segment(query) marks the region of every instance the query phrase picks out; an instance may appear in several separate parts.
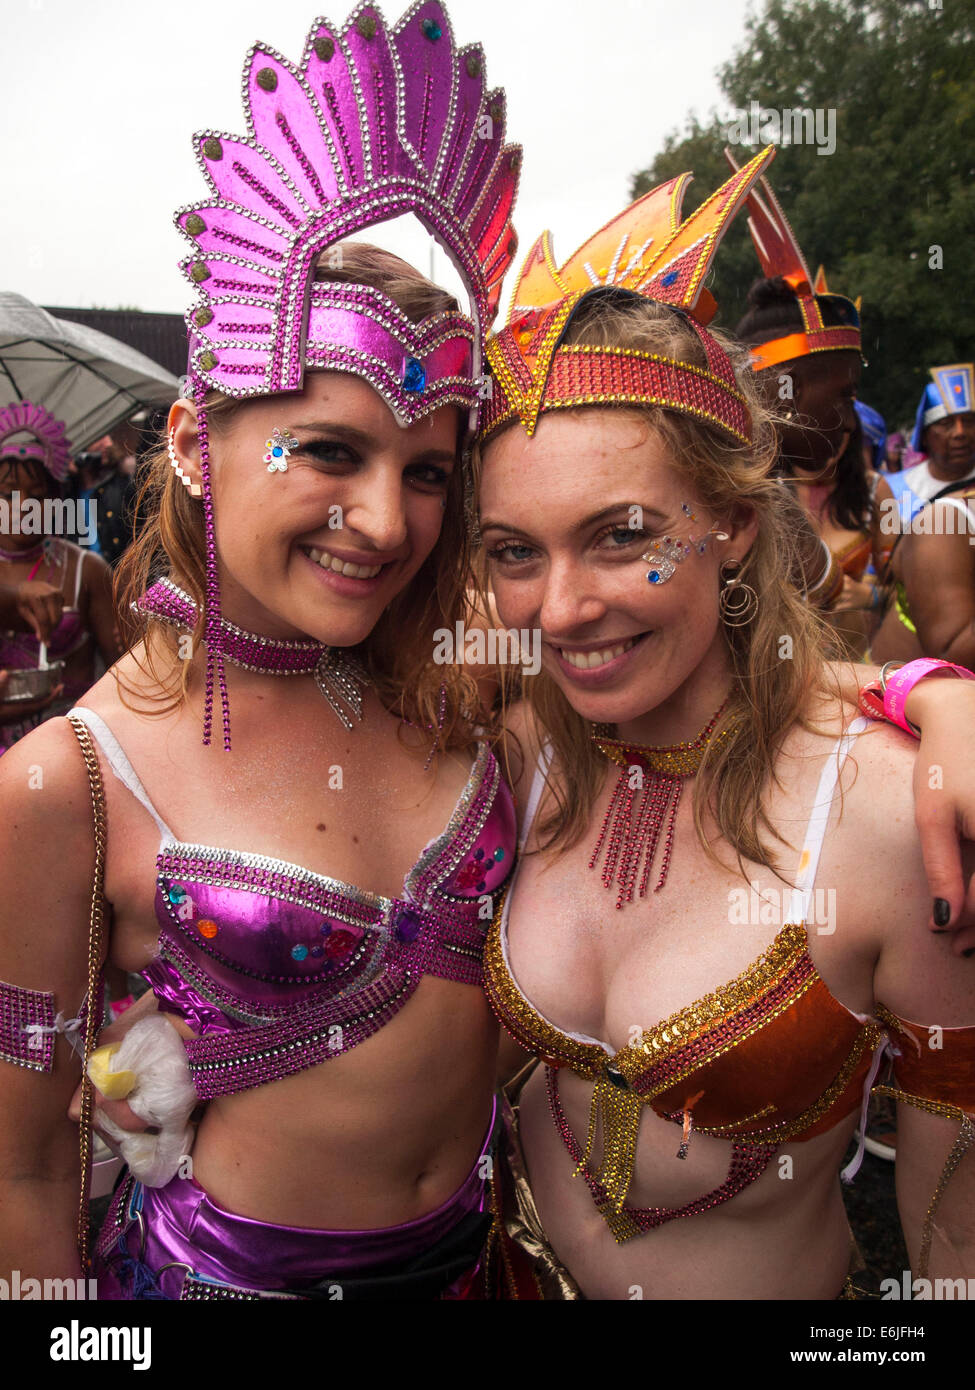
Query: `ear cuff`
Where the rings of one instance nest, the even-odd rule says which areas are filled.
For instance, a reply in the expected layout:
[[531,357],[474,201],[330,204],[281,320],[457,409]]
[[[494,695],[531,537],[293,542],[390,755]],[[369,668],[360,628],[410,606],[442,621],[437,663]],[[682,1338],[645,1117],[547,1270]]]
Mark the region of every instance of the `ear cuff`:
[[200,499],[203,495],[202,485],[193,482],[184,471],[176,454],[174,440],[175,431],[171,428],[168,435],[167,450],[171,465],[182,483],[193,499]]

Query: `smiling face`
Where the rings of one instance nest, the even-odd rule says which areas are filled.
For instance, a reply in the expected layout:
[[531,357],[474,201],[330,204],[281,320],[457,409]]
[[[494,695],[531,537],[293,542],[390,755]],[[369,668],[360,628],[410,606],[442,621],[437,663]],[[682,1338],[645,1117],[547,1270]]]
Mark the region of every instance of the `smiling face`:
[[[755,521],[735,524],[706,512],[678,470],[662,438],[640,416],[623,409],[592,409],[544,415],[531,439],[518,427],[510,428],[484,447],[480,494],[481,524],[490,583],[503,626],[541,630],[544,666],[578,714],[591,721],[627,726],[653,711],[656,727],[661,715],[706,720],[720,704],[728,687],[731,666],[718,610],[721,563],[744,558],[754,536]],[[641,557],[667,536],[699,541],[715,526],[728,537],[710,536],[701,555],[696,545],[664,583],[648,583],[649,572],[667,573],[667,567]]]
[[[455,499],[459,410],[447,406],[406,429],[399,426],[382,398],[361,378],[337,373],[309,373],[302,393],[246,402],[224,422],[210,415],[210,459],[223,614],[241,627],[277,638],[311,637],[329,645],[349,647],[364,641],[394,598],[407,587],[430,556],[440,536],[448,496]],[[200,481],[195,411],[185,402],[178,402],[170,416],[176,453],[193,482]],[[264,457],[275,429],[297,440],[284,471],[269,472]]]

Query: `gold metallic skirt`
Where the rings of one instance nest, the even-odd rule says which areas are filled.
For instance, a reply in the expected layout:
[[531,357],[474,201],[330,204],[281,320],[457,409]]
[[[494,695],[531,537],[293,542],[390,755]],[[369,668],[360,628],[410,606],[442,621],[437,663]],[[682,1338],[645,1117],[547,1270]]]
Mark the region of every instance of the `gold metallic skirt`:
[[491,1184],[493,1220],[486,1253],[486,1279],[489,1297],[497,1300],[560,1301],[582,1300],[583,1296],[578,1286],[552,1250],[540,1221],[528,1180],[519,1131],[519,1101],[522,1089],[538,1063],[532,1060],[500,1091],[500,1110],[505,1132],[496,1152]]

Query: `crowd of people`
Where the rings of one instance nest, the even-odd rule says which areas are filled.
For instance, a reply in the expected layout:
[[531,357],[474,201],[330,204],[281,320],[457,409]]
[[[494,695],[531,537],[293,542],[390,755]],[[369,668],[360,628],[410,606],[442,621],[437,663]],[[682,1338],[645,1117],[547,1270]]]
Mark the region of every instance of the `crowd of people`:
[[[975,676],[975,388],[971,364],[932,365],[909,454],[858,396],[862,358],[858,306],[815,282],[766,177],[775,149],[760,151],[684,220],[685,175],[628,207],[560,265],[546,232],[517,274],[507,323],[489,332],[517,246],[511,220],[521,161],[477,46],[456,50],[443,7],[426,2],[391,29],[361,6],[341,30],[316,21],[299,65],[256,47],[244,77],[249,136],[195,137],[213,194],[176,214],[190,248],[189,383],[139,470],[138,510],[111,440],[76,461],[79,487],[98,504],[97,545],[17,534],[0,550],[0,664],[7,676],[64,662],[47,692],[0,706],[0,1010],[0,1266],[62,1277],[91,1265],[101,1299],[577,1299],[856,1298],[858,1265],[839,1187],[860,1166],[872,1090],[898,1100],[899,1213],[914,1273],[955,1279],[973,1272],[975,981],[971,847],[954,828],[975,825]],[[0,437],[0,492],[9,512],[65,486],[70,451],[42,408]],[[760,271],[735,334],[719,332],[705,279],[730,220],[747,206]],[[412,210],[449,250],[470,298],[467,307],[361,234]],[[438,662],[439,633],[490,628],[539,635],[542,671]],[[94,1123],[120,1146],[127,1164],[90,1251],[84,1181]],[[102,1034],[102,985],[109,970],[147,985],[140,1001]],[[43,930],[21,930],[23,902]]]

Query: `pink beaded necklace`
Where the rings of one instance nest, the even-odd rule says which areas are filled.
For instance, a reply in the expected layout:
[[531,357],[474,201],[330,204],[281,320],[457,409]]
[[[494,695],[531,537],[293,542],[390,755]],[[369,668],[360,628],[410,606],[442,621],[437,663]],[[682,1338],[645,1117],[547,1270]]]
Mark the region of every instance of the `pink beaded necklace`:
[[33,546],[20,550],[10,550],[0,547],[0,561],[15,563],[28,561],[42,555],[48,538],[43,538]]
[[[229,663],[245,670],[276,676],[314,675],[320,691],[344,727],[350,730],[363,719],[363,691],[370,681],[359,660],[343,649],[329,647],[316,641],[275,639],[248,632],[221,617],[220,626],[222,657]],[[153,585],[134,605],[137,612],[155,617],[171,626],[192,632],[197,622],[198,610],[191,597],[170,580],[164,579]]]
[[[611,890],[614,880],[619,886],[616,909],[633,900],[637,876],[643,862],[638,895],[645,898],[660,838],[665,840],[655,893],[664,886],[672,853],[675,821],[685,779],[692,777],[699,771],[724,705],[694,741],[663,747],[645,747],[612,739],[604,726],[596,726],[591,737],[597,748],[621,769],[588,867],[594,870],[605,844],[607,850],[601,877],[603,885]],[[723,741],[731,731],[726,728],[713,741]]]

